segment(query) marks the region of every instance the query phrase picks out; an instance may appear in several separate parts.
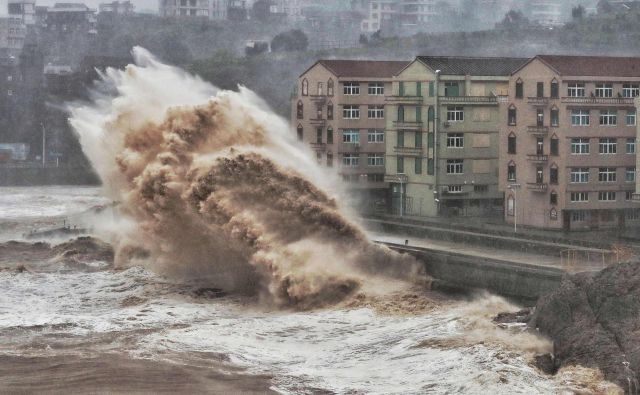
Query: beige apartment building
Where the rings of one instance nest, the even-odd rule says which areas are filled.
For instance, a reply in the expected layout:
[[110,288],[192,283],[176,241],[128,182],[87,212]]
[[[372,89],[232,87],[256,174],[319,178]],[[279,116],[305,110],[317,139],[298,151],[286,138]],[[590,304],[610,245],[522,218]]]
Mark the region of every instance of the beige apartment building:
[[399,72],[409,62],[395,61],[320,60],[300,75],[292,100],[291,120],[299,140],[310,145],[320,165],[328,167],[336,167],[339,173],[352,189],[363,193],[369,204],[383,210],[388,204],[388,185],[384,181],[385,167],[385,126],[386,108],[385,97],[390,90],[393,75]]
[[499,171],[500,188],[505,194],[505,217],[508,222],[536,227],[567,230],[623,226],[640,221],[640,211],[632,200],[637,181],[636,170],[636,105],[634,99],[640,95],[640,58],[553,56],[536,56],[511,74],[509,95],[501,100],[500,166]]
[[527,59],[508,58],[436,57],[422,56],[415,59],[394,77],[392,90],[387,98],[386,181],[391,184],[392,212],[396,214],[418,216],[465,216],[502,214],[503,195],[498,186],[499,123],[500,119],[498,97],[507,95],[511,71],[525,63]]

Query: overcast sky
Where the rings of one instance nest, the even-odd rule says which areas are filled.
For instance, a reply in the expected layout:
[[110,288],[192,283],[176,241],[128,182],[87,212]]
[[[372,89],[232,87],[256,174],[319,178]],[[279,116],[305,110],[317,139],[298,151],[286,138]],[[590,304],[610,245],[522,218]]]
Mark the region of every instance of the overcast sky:
[[[36,5],[52,6],[54,4],[58,2],[67,3],[83,3],[92,8],[96,9],[100,3],[107,2],[111,2],[112,0],[42,0],[36,0]],[[135,6],[137,10],[152,10],[157,12],[158,8],[159,0],[131,0]],[[0,13],[4,15],[7,14],[7,4],[8,0],[0,0]]]

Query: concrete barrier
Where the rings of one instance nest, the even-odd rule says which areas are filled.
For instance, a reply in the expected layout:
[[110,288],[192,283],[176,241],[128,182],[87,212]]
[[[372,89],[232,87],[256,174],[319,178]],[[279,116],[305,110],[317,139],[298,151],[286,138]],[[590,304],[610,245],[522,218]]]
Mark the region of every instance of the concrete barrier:
[[493,259],[473,257],[469,255],[419,247],[414,247],[391,243],[381,243],[398,252],[410,254],[424,263],[427,274],[449,287],[469,290],[482,289],[501,295],[521,300],[534,302],[541,296],[556,289],[559,285],[565,272],[559,268],[547,267]]

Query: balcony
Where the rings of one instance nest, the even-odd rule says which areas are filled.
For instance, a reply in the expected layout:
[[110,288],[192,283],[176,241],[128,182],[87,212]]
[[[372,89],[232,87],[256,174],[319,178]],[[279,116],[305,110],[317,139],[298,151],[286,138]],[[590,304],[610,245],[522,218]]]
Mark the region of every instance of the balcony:
[[548,184],[544,183],[527,183],[527,189],[531,190],[534,192],[538,192],[542,193],[547,192],[548,188]]
[[638,203],[640,203],[640,193],[634,193],[633,196],[633,202]]
[[532,162],[537,163],[544,163],[548,162],[548,155],[537,154],[533,154],[531,155],[527,155],[527,159]]
[[528,104],[534,105],[537,106],[545,106],[549,104],[550,100],[550,98],[546,97],[528,97],[527,100]]
[[385,174],[384,178],[384,182],[387,183],[407,183],[408,181],[408,176],[404,174]]
[[311,125],[318,126],[325,126],[327,121],[324,119],[310,119],[309,122]]
[[469,105],[478,104],[497,104],[499,99],[495,96],[440,96],[439,99],[441,104],[471,104]]
[[634,98],[624,98],[618,97],[614,98],[594,97],[562,97],[562,103],[571,104],[579,104],[602,105],[627,105],[634,106]]
[[537,126],[528,126],[527,128],[527,132],[532,134],[535,135],[547,135],[549,132],[549,127],[547,126],[539,126],[535,125]]
[[423,123],[421,122],[416,122],[398,121],[394,121],[393,124],[397,129],[410,130],[421,130],[422,128]]
[[310,143],[312,150],[317,151],[326,151],[326,144],[324,143]]
[[310,95],[308,96],[310,100],[311,101],[318,104],[324,104],[327,100],[327,96],[323,95]]
[[394,147],[394,151],[397,155],[406,156],[415,156],[417,157],[422,156],[422,152],[423,152],[422,148],[418,147],[400,147],[396,146]]
[[423,97],[421,96],[387,96],[384,100],[389,104],[421,104],[423,101]]

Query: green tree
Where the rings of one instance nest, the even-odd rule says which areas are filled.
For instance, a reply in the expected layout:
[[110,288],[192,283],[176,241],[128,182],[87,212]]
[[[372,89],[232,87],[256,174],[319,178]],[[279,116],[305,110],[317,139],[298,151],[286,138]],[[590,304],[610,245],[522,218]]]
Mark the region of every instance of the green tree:
[[279,34],[274,37],[271,43],[271,48],[273,52],[280,52],[287,51],[285,52],[298,51],[305,51],[308,46],[308,39],[305,33],[298,29],[294,29]]

